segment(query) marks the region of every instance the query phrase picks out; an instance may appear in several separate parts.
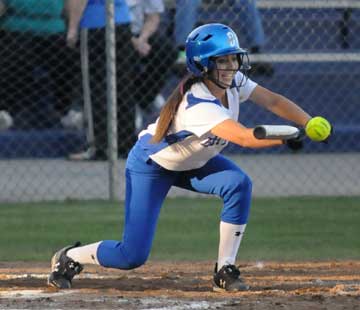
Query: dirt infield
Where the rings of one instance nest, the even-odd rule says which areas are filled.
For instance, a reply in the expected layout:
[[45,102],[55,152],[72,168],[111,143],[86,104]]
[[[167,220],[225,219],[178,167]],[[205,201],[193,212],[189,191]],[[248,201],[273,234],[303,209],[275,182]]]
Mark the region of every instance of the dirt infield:
[[329,309],[333,310],[344,309],[360,309],[360,261],[339,262],[301,262],[297,263],[255,262],[248,262],[240,266],[244,278],[251,286],[250,291],[234,293],[212,293],[211,276],[214,262],[149,262],[144,266],[132,271],[124,271],[92,267],[86,268],[82,274],[73,281],[74,289],[61,291],[46,287],[46,278],[50,266],[37,263],[0,263],[0,309],[156,309],[227,309],[255,310],[272,309]]

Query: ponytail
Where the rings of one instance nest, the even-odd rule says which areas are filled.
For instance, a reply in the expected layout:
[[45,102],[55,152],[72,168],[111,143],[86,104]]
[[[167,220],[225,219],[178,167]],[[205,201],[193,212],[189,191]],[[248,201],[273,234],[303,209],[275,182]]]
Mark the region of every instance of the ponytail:
[[169,97],[166,103],[161,110],[159,119],[157,123],[156,131],[154,135],[151,140],[151,143],[159,143],[166,135],[172,123],[176,113],[185,93],[190,89],[192,85],[198,82],[202,81],[202,78],[196,77],[189,75],[184,78],[177,86],[173,91]]

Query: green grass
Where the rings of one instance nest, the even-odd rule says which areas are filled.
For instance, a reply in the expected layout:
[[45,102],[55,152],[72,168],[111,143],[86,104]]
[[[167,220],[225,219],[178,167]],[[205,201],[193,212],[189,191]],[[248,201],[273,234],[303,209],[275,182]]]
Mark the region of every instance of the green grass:
[[[249,224],[238,257],[245,260],[316,260],[339,259],[360,259],[360,197],[316,198],[301,198],[256,199],[253,203]],[[123,204],[98,201],[96,202],[80,202],[23,204],[0,204],[0,261],[48,261],[54,251],[79,239],[84,244],[106,239],[121,239],[123,223]],[[161,214],[151,256],[152,260],[215,260],[217,255],[219,218],[221,209],[221,201],[217,199],[167,199]]]

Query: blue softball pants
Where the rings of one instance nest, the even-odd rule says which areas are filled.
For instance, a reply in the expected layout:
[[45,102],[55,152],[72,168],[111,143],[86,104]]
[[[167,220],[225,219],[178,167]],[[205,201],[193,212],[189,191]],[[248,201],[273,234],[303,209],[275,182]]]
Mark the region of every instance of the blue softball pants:
[[233,162],[221,155],[218,155],[210,160],[202,168],[186,171],[170,171],[163,168],[147,157],[142,156],[140,148],[136,145],[129,154],[126,167],[126,173],[125,224],[122,241],[109,240],[101,241],[96,255],[101,266],[122,269],[132,269],[143,265],[149,256],[162,204],[172,185],[201,193],[213,194],[223,199],[224,205],[221,214],[221,221],[233,224],[243,224],[247,223],[251,201],[252,184],[250,178],[237,166]]

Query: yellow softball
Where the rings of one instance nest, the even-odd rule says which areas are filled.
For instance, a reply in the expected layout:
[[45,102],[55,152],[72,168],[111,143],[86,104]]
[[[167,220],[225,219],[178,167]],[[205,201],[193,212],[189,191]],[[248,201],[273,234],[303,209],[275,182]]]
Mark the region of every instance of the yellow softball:
[[306,123],[305,131],[307,135],[311,140],[319,142],[323,141],[328,138],[331,132],[331,126],[329,122],[324,118],[319,116],[315,117],[314,117],[308,121],[307,125]]

